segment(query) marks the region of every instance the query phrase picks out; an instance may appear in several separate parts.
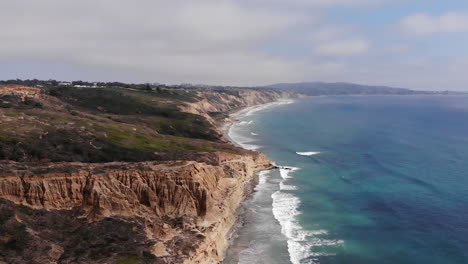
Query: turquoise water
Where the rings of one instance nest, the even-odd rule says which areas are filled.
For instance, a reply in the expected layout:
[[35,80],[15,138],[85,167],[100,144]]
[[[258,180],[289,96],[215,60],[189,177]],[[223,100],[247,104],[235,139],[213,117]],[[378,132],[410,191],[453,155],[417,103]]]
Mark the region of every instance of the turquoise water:
[[267,107],[238,116],[241,122],[232,127],[229,135],[242,146],[264,152],[283,169],[262,174],[258,190],[247,204],[246,222],[233,246],[236,250],[228,253],[227,263],[352,263],[398,263],[451,264],[468,263],[468,96],[367,96],[363,97],[322,97],[298,99],[293,103]]

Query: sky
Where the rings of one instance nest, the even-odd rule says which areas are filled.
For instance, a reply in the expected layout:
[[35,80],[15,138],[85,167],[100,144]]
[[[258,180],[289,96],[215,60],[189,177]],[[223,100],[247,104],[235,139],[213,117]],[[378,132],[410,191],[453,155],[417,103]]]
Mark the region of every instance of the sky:
[[468,1],[464,0],[211,0],[173,0],[169,1],[151,0],[126,1],[120,0],[16,0],[2,1],[0,11],[0,79],[32,78],[43,79],[98,81],[181,83],[254,86],[283,82],[321,81],[332,82],[350,82],[372,85],[384,85],[423,90],[468,90]]

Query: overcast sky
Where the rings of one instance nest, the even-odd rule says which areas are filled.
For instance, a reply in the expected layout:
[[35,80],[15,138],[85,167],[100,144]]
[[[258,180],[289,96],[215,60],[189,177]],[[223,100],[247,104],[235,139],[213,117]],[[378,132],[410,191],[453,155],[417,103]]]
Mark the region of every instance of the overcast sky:
[[178,83],[194,83],[232,85],[260,85],[281,82],[316,81],[341,81],[385,85],[428,90],[468,90],[468,0],[462,0],[204,0],[190,1],[172,0],[168,1],[150,0],[129,1],[115,0],[13,0],[0,3],[0,79],[25,78],[72,80]]

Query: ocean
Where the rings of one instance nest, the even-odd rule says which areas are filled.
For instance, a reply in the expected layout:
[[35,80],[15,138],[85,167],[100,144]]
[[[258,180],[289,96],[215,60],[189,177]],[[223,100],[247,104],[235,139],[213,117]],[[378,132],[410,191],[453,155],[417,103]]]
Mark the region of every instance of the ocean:
[[468,263],[468,96],[332,96],[302,98],[265,105],[241,113],[237,116],[238,122],[231,126],[228,134],[234,142],[244,147],[266,153],[281,169],[260,173],[256,191],[245,204],[244,225],[237,231],[237,237],[228,251],[225,263],[293,263],[400,264],[459,264]]

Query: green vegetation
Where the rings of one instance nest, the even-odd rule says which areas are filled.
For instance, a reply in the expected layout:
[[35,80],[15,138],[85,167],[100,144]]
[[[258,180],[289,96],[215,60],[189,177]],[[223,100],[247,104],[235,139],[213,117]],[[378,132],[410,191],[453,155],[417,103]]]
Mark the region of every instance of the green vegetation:
[[[224,151],[238,154],[239,149],[223,141],[219,132],[205,117],[180,111],[179,106],[201,100],[199,88],[186,89],[162,86],[109,83],[92,84],[83,82],[74,82],[73,84],[90,86],[85,88],[60,85],[60,82],[31,80],[21,81],[16,80],[3,82],[25,85],[40,85],[46,96],[23,99],[13,95],[0,95],[0,121],[0,160],[31,161],[50,161],[54,162],[65,161],[98,162],[155,160],[161,152],[187,153]],[[205,98],[215,103],[224,103],[219,95],[224,93],[241,98],[241,92],[234,90],[221,90],[207,93]],[[221,112],[208,113],[213,120],[222,120],[228,114]],[[240,105],[235,99],[229,107],[235,109]]]

